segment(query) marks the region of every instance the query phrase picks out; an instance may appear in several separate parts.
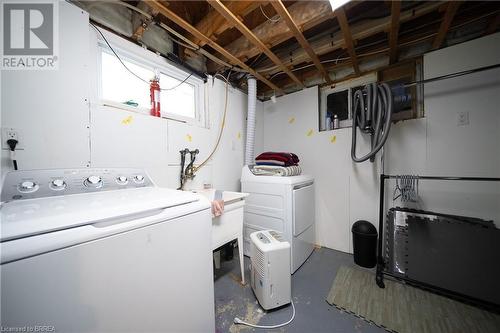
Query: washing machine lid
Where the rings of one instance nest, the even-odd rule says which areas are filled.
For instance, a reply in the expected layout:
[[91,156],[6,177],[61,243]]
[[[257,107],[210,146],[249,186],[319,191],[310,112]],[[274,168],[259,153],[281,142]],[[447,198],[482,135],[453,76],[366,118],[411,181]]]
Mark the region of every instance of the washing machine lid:
[[146,187],[94,193],[90,193],[22,200],[3,203],[0,209],[0,242],[12,240],[90,224],[116,220],[120,218],[143,215],[149,212],[155,212],[179,205],[185,205],[200,200],[200,196],[193,193],[155,187]]

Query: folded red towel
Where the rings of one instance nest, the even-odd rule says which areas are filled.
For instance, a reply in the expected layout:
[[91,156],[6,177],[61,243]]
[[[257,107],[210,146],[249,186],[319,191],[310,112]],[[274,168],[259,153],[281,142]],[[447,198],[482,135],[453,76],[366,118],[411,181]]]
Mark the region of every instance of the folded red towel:
[[293,153],[285,152],[265,152],[256,157],[255,161],[265,160],[270,161],[268,160],[273,160],[283,162],[287,164],[296,164],[300,161],[297,155]]

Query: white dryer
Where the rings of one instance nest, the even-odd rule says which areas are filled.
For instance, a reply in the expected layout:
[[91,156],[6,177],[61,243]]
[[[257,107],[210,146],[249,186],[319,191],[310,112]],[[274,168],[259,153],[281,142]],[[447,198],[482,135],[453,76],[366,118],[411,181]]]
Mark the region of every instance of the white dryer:
[[0,232],[1,328],[24,328],[28,331],[87,332],[215,332],[210,203],[200,195],[156,187],[142,169],[62,169],[55,170],[16,171],[7,174],[2,189],[0,211]]
[[242,192],[250,193],[246,200],[244,218],[244,254],[250,256],[250,234],[256,231],[270,229],[282,232],[284,237],[291,244],[291,270],[292,274],[301,266],[313,251],[315,243],[315,211],[314,178],[308,175],[286,177],[272,176],[258,176],[253,174],[248,167],[244,165],[241,178]]

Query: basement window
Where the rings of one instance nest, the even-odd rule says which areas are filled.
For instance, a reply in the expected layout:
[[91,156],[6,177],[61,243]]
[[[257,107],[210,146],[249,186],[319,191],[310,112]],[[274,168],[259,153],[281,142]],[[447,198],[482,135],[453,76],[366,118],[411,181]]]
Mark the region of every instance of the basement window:
[[333,120],[335,115],[338,120],[338,127],[334,129],[345,128],[352,127],[352,116],[353,98],[355,91],[363,87],[367,84],[372,83],[377,81],[377,73],[373,73],[361,77],[352,79],[339,83],[334,86],[328,86],[324,87],[319,90],[319,131],[326,131],[333,130]]
[[326,86],[320,89],[319,94],[319,131],[326,131],[334,129],[333,122],[335,116],[338,121],[338,128],[346,128],[352,126],[352,116],[354,104],[354,96],[356,91],[362,89],[368,84],[376,82],[387,82],[391,88],[393,93],[394,105],[392,117],[393,122],[424,117],[423,98],[423,85],[405,87],[405,84],[422,80],[423,74],[422,59],[416,59],[410,61],[402,62],[364,76],[339,83],[334,86]]
[[[134,107],[142,113],[149,113],[150,105],[149,86],[144,82],[127,71],[119,61],[114,54],[103,51],[101,58],[101,70],[102,98],[105,104],[109,104],[114,106],[123,105]],[[147,68],[122,58],[123,63],[134,73],[143,79],[148,81],[155,76],[153,68]]]
[[160,88],[167,89],[177,87],[172,90],[162,90],[160,99],[161,101],[161,105],[162,113],[176,115],[187,118],[196,118],[196,86],[187,82],[181,83],[183,79],[177,79],[171,76],[161,73],[160,76]]
[[[205,127],[205,114],[204,81],[168,63],[160,64],[158,60],[148,54],[136,54],[116,48],[115,50],[124,64],[105,46],[101,45],[100,59],[101,63],[101,88],[100,97],[103,104],[109,106],[150,115],[150,87],[149,82],[156,74],[159,78],[161,91],[160,95],[161,117]],[[130,70],[133,74],[126,69],[123,64]],[[140,52],[146,51],[140,48]]]

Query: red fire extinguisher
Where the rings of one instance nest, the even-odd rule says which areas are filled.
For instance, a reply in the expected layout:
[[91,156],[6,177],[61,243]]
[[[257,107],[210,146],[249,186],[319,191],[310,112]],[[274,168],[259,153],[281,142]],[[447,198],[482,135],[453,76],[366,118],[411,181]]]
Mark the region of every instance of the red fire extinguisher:
[[150,90],[151,110],[151,114],[152,116],[161,117],[160,104],[160,88],[159,81],[158,77],[156,77],[150,81]]

